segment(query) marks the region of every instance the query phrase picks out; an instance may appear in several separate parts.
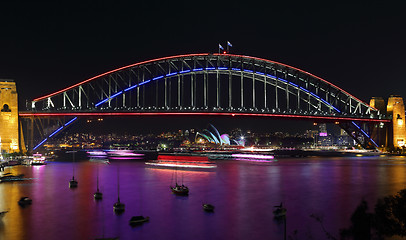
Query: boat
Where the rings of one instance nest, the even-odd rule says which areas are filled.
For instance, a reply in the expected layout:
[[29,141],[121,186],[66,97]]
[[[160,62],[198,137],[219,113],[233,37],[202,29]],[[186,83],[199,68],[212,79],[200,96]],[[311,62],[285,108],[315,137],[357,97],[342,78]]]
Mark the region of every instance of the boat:
[[94,199],[97,200],[101,200],[103,196],[102,192],[99,191],[99,172],[97,167],[97,190],[94,194]]
[[179,185],[177,181],[177,168],[175,171],[175,186],[170,186],[172,193],[176,194],[177,195],[181,195],[185,196],[189,194],[189,190],[188,187],[183,184],[183,174],[182,177],[182,185]]
[[179,185],[176,183],[175,187],[170,187],[173,193],[179,195],[187,195],[189,194],[189,190],[188,187],[182,184],[183,185]]
[[215,163],[209,160],[207,156],[203,156],[183,155],[172,155],[167,154],[163,155],[158,155],[158,159],[156,160],[148,161],[144,163],[151,166],[164,167],[168,167],[193,168],[215,168],[217,167]]
[[277,206],[273,206],[276,208],[273,212],[276,218],[277,217],[282,217],[286,215],[287,209],[283,207],[283,206],[282,202],[281,204]]
[[260,162],[270,162],[275,161],[274,158],[274,156],[269,154],[257,154],[239,153],[233,153],[231,156],[233,160],[245,161]]
[[74,179],[74,175],[71,180],[69,182],[69,188],[75,188],[79,185],[78,184],[77,180]]
[[13,166],[20,165],[20,161],[16,160],[6,160],[4,163],[5,166]]
[[120,202],[119,191],[119,170],[117,167],[117,184],[118,196],[118,200],[113,206],[113,210],[118,214],[124,212],[125,208],[125,204]]
[[213,205],[209,204],[203,204],[203,209],[208,212],[213,212],[215,207]]
[[78,182],[79,181],[75,180],[74,176],[74,172],[75,168],[74,170],[75,156],[74,158],[75,154],[76,151],[70,151],[66,153],[72,153],[72,159],[73,157],[72,162],[73,176],[71,180],[69,182],[69,188],[75,188],[78,186]]
[[145,222],[149,221],[149,217],[139,216],[133,216],[129,221],[130,225],[134,225],[141,224]]
[[46,158],[41,155],[43,154],[36,153],[38,154],[33,154],[33,157],[31,161],[31,165],[45,165],[47,164],[45,160]]
[[14,175],[10,173],[4,173],[6,174],[2,174],[4,175],[0,177],[0,182],[4,182],[19,181],[23,181],[24,179],[24,174]]
[[114,202],[113,209],[116,213],[120,213],[124,212],[125,208],[125,204],[121,203],[119,197],[118,200],[115,204]]
[[7,211],[3,211],[1,212],[0,213],[0,220],[9,212]]
[[32,199],[31,199],[28,197],[21,197],[19,201],[18,200],[18,204],[21,206],[24,206],[32,204]]
[[110,164],[110,161],[109,160],[105,158],[100,158],[92,157],[88,160],[91,162],[98,163]]
[[123,148],[119,147],[117,148],[111,149],[104,151],[106,152],[108,157],[112,159],[125,159],[130,158],[141,159],[145,156],[143,155],[145,154],[133,152],[135,151],[127,148]]

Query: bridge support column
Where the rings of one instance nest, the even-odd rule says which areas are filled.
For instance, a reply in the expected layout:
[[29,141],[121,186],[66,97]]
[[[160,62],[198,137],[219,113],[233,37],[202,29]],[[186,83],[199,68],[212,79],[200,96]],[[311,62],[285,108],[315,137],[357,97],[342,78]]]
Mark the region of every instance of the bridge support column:
[[[22,139],[21,144],[27,146],[25,150],[31,153],[32,153],[34,146],[34,117],[29,117],[27,118],[22,118],[21,121],[21,135],[25,134],[24,135],[24,139]],[[20,148],[23,149],[23,147]]]
[[20,150],[19,145],[19,131],[18,108],[18,98],[15,81],[11,80],[0,80],[0,137],[0,151],[9,153],[13,152],[17,152]]
[[[384,150],[388,145],[388,133],[390,124],[388,123],[384,123],[380,122],[382,123],[375,123],[371,124],[371,137],[378,145],[380,149],[380,150]],[[380,114],[386,115],[386,107],[385,100],[381,97],[372,97],[370,101],[370,106],[374,107],[374,108],[378,109]]]
[[392,117],[392,126],[389,132],[388,141],[388,147],[401,148],[406,147],[406,138],[405,115],[405,108],[402,97],[394,95],[391,95],[388,100],[387,110],[387,114]]

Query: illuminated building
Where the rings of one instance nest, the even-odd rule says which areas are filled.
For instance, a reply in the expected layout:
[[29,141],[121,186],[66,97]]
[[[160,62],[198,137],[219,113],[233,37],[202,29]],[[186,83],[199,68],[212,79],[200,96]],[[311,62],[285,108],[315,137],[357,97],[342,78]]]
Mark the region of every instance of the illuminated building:
[[204,139],[210,143],[221,145],[231,145],[231,142],[236,143],[234,144],[244,146],[245,142],[243,138],[238,141],[234,140],[230,140],[230,138],[228,134],[222,134],[221,136],[219,132],[213,125],[209,124],[209,128],[212,130],[206,129],[205,129],[201,132],[197,132],[195,138],[195,142],[199,142],[198,139],[199,137]]
[[326,123],[322,123],[320,124],[319,125],[319,136],[322,137],[326,137],[328,136],[327,131],[327,127]]
[[387,114],[392,116],[392,124],[393,126],[392,131],[388,131],[391,135],[388,136],[388,145],[391,146],[393,145],[396,148],[405,146],[406,137],[405,116],[405,109],[403,101],[403,97],[393,95],[389,97],[388,101],[387,110]]
[[7,153],[19,151],[19,136],[18,113],[18,98],[17,94],[16,85],[13,80],[0,80],[0,129],[0,148],[1,152],[7,152]]

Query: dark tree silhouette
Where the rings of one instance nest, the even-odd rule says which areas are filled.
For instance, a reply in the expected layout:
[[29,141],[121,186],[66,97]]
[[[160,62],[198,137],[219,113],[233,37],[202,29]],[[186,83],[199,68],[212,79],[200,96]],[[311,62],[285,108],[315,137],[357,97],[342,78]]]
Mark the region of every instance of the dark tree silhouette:
[[351,225],[349,229],[344,229],[340,230],[340,235],[342,240],[343,239],[366,240],[371,239],[371,224],[373,216],[373,214],[369,213],[367,213],[368,207],[368,203],[364,200],[362,200],[360,204],[356,209],[352,215],[351,218]]
[[389,196],[379,199],[375,207],[374,226],[379,236],[391,236],[398,235],[403,237],[406,236],[406,189],[404,189],[393,196]]

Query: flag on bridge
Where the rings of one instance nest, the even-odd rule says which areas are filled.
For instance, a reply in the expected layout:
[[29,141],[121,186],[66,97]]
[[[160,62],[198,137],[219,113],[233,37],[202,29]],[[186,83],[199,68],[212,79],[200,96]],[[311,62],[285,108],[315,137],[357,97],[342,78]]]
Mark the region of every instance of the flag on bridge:
[[223,46],[220,44],[219,45],[219,53],[221,53],[221,50],[224,50]]
[[232,47],[232,45],[228,40],[227,43],[227,53],[229,53],[229,47]]

